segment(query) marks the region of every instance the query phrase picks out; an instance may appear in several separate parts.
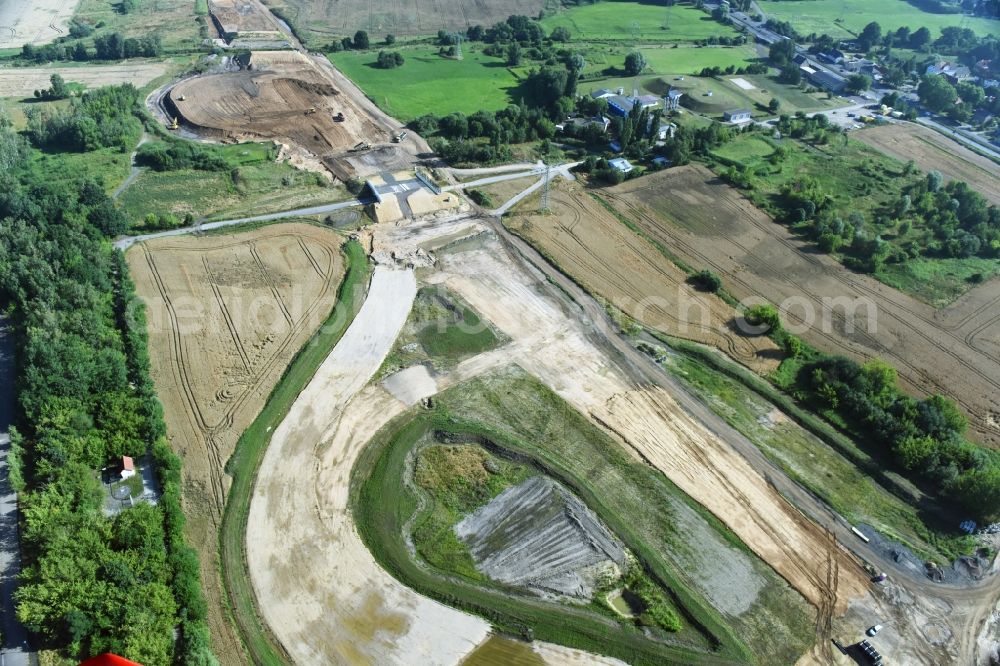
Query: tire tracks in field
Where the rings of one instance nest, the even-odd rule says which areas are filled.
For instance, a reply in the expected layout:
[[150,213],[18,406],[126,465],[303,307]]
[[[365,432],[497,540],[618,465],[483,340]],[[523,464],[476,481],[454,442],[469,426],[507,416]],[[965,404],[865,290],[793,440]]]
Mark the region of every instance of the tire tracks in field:
[[[286,304],[271,280],[255,247],[251,247],[251,254],[288,321],[288,331],[271,354],[255,368],[246,353],[218,286],[218,281],[205,253],[253,244],[245,240],[222,243],[202,250],[202,259],[216,302],[223,313],[232,340],[238,347],[238,353],[247,365],[248,380],[241,391],[229,401],[217,422],[210,424],[200,405],[189,370],[192,362],[184,347],[177,314],[165,283],[147,246],[143,243],[143,253],[158,292],[163,301],[171,322],[170,331],[171,345],[175,361],[172,365],[176,381],[184,393],[188,416],[194,421],[195,430],[200,433],[212,468],[219,471],[208,475],[214,500],[209,507],[216,522],[221,519],[226,494],[223,480],[226,461],[223,457],[223,435],[234,426],[236,413],[259,391],[262,382],[288,352],[294,340],[316,315],[318,310],[334,288],[329,279],[329,271],[324,272],[318,260],[308,251],[301,234],[279,234],[270,238],[293,238],[302,250],[309,263],[323,279],[322,288],[299,318],[292,322]],[[327,262],[332,266],[337,252],[319,239],[315,239],[320,246]],[[190,247],[166,243],[157,250],[191,251]]]
[[[834,347],[865,357],[870,357],[875,353],[890,356],[897,365],[906,368],[914,386],[929,385],[941,393],[952,397],[966,412],[975,417],[969,425],[982,434],[997,435],[979,425],[986,420],[980,406],[974,405],[954,390],[948,390],[925,370],[916,366],[900,354],[895,354],[863,329],[855,329],[856,341],[846,335],[847,319],[831,307],[830,314],[845,333],[835,335],[813,327],[808,330],[813,335],[823,338]],[[682,248],[688,254],[711,266],[742,286],[749,293],[766,299],[766,295],[736,272],[727,269],[675,233],[671,233],[652,213],[641,208],[623,195],[604,190],[600,195],[623,207],[652,235]],[[738,215],[769,238],[777,241],[796,256],[801,258],[827,277],[867,295],[877,304],[889,302],[886,296],[855,279],[848,279],[832,266],[824,263],[817,257],[803,252],[788,239],[777,235],[734,203],[729,203],[728,208],[735,209]],[[958,355],[948,347],[907,322],[889,307],[879,309],[881,315],[887,315],[901,324],[900,330],[908,329],[939,352],[984,381],[996,391],[1000,392],[1000,383],[987,375],[974,363]],[[892,301],[894,307],[934,328],[938,328],[937,323],[906,306]],[[822,304],[822,298],[804,284],[795,285],[796,290],[807,295],[817,304]],[[747,257],[756,257],[754,251],[732,238],[728,241],[743,251]],[[807,322],[787,311],[784,315],[800,325]],[[632,194],[650,189],[650,187],[628,191]],[[957,344],[959,339],[945,331]],[[987,305],[976,309],[980,313]]]
[[[722,350],[735,359],[749,366],[759,359],[758,351],[750,341],[737,336],[722,326],[707,325],[694,319],[689,321],[672,312],[668,304],[665,308],[655,304],[649,311],[671,326],[662,332],[708,344]],[[582,267],[604,264],[604,259],[592,252],[574,231],[582,222],[582,213],[576,201],[559,192],[553,192],[550,197],[573,215],[573,221],[563,225],[568,235],[578,242],[573,247],[556,236],[551,237],[553,246],[559,248],[570,260]],[[633,281],[615,270],[601,275],[601,280],[606,282],[628,297],[635,304],[641,303],[648,298],[635,290]],[[645,260],[647,267],[662,278],[665,284],[675,285],[680,290],[684,285],[677,277],[663,270],[653,262]],[[715,313],[706,298],[694,293],[698,312],[707,312],[710,318]],[[691,336],[685,332],[691,327],[701,335]],[[643,257],[642,253],[636,248],[636,255]],[[625,311],[620,305],[612,302],[614,306]],[[664,328],[660,325],[653,328]]]

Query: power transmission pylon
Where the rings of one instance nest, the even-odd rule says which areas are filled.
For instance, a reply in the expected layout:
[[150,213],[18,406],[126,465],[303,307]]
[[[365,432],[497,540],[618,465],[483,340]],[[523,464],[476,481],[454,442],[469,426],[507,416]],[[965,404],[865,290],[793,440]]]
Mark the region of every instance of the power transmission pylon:
[[545,172],[543,184],[543,189],[541,205],[540,211],[544,213],[549,213],[549,200],[550,178],[551,167],[546,161],[545,166]]

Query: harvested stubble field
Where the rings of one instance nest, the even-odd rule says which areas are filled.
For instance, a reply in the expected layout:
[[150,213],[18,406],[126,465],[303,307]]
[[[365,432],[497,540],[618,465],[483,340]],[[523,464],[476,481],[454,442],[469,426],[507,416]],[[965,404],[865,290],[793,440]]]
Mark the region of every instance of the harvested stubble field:
[[964,181],[994,204],[1000,205],[1000,166],[991,160],[928,128],[913,123],[884,125],[856,132],[853,137],[874,148],[903,162],[913,160],[922,171],[938,170],[948,180]]
[[785,324],[819,349],[864,361],[879,356],[895,366],[906,389],[921,395],[940,393],[954,398],[970,418],[970,435],[989,446],[1000,447],[1000,392],[1000,309],[1000,280],[988,281],[940,311],[865,275],[852,273],[830,257],[819,254],[703,167],[686,165],[602,191],[601,195],[652,240],[665,246],[691,266],[709,268],[723,277],[724,288],[741,300],[765,299],[776,304],[789,303],[784,313]]
[[139,60],[121,64],[105,65],[53,66],[17,68],[0,68],[0,98],[25,97],[32,97],[35,90],[49,88],[52,74],[59,74],[68,82],[80,83],[89,88],[130,83],[140,88],[167,72],[169,65],[164,62],[145,61]]
[[214,649],[224,664],[242,663],[243,650],[224,611],[225,605],[219,576],[218,531],[230,479],[223,468],[244,428],[254,419],[292,357],[331,311],[344,270],[339,236],[321,228],[304,224],[273,225],[239,235],[169,238],[138,245],[127,256],[139,293],[147,304],[152,373],[163,404],[171,445],[184,459],[185,473],[183,493],[189,543],[199,549]]
[[19,48],[25,44],[46,44],[66,34],[67,25],[75,10],[79,0],[7,0],[0,3],[0,49]]
[[464,0],[433,0],[419,3],[415,0],[388,3],[366,0],[266,0],[268,5],[280,7],[299,33],[304,33],[307,39],[328,42],[332,36],[353,35],[357,29],[367,30],[375,39],[390,33],[397,35],[423,35],[436,34],[438,30],[462,31],[475,24],[490,26],[512,15],[536,16],[546,4],[545,0],[495,0],[471,3]]
[[576,183],[562,186],[550,193],[550,214],[541,215],[534,212],[537,199],[530,199],[519,208],[525,211],[504,219],[507,227],[527,240],[576,281],[645,326],[673,335],[715,346],[736,360],[762,374],[776,369],[783,354],[767,336],[742,336],[735,325],[736,313],[734,308],[715,295],[700,292],[686,283],[686,274],[655,245],[631,231]]

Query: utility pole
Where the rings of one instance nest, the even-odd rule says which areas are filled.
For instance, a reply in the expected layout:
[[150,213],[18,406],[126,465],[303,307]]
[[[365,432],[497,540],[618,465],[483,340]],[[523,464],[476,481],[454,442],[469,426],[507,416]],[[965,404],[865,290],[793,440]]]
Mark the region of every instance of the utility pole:
[[545,213],[549,213],[549,200],[550,178],[551,166],[546,160],[545,165],[545,172],[543,184],[543,189],[541,205],[541,212]]

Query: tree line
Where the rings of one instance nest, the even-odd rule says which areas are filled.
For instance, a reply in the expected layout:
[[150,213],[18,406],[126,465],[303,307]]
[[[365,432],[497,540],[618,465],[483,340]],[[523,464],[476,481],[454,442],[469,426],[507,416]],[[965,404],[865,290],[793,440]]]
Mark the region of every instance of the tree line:
[[[164,441],[165,425],[149,372],[145,321],[121,252],[113,249],[108,239],[124,230],[127,220],[97,181],[54,182],[28,167],[31,151],[38,150],[0,121],[0,158],[11,167],[0,172],[0,303],[11,312],[17,348],[18,424],[12,437],[11,480],[18,492],[23,521],[21,545],[25,563],[16,597],[18,618],[49,648],[75,660],[110,650],[148,666],[182,663],[209,666],[217,662],[210,652],[197,554],[184,543],[179,491],[179,462]],[[156,507],[140,502],[112,517],[104,515],[105,496],[98,471],[123,455],[139,457],[151,454],[162,494]],[[122,121],[135,92],[131,85],[91,92],[79,112],[98,128]],[[108,131],[106,143],[129,149]],[[87,141],[75,146],[86,151]]]
[[157,57],[164,54],[160,36],[156,33],[138,38],[126,38],[120,33],[114,32],[94,38],[91,49],[81,40],[72,45],[57,42],[41,46],[35,46],[31,44],[24,44],[21,51],[22,59],[39,63],[58,61],[115,61],[129,58],[144,57]]

